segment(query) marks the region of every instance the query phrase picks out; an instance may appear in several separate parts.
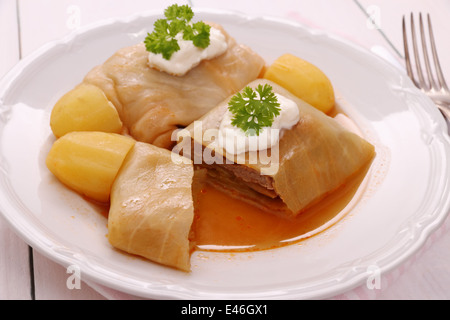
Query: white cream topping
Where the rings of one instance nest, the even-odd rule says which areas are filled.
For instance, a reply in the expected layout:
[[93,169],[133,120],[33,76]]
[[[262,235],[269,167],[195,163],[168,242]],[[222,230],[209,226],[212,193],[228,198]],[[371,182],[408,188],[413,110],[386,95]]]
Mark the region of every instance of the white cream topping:
[[180,48],[181,49],[171,55],[170,61],[163,58],[162,54],[155,54],[150,52],[148,56],[148,62],[149,66],[176,76],[183,76],[190,70],[199,64],[203,60],[211,59],[222,54],[227,50],[228,46],[226,39],[222,32],[216,28],[211,27],[210,32],[210,45],[204,49],[195,46],[192,41],[183,39],[182,33],[179,33],[175,38],[178,42]]
[[271,127],[264,127],[258,136],[256,135],[246,135],[242,129],[236,127],[231,124],[233,115],[228,109],[220,124],[218,138],[218,143],[220,147],[225,149],[228,154],[240,154],[251,151],[259,151],[269,149],[276,145],[279,141],[282,129],[290,129],[299,122],[299,110],[297,104],[293,101],[279,94],[275,94],[280,105],[281,110],[279,115],[274,120]]

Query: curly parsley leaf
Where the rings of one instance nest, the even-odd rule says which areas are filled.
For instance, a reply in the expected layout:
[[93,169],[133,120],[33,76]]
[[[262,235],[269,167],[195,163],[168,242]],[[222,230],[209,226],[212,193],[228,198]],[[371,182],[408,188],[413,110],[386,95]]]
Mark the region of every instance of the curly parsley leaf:
[[182,5],[180,6],[176,4],[174,4],[165,9],[164,16],[169,20],[177,20],[177,19],[189,21],[194,17],[194,14],[191,8],[187,5]]
[[276,116],[280,114],[281,109],[277,98],[270,85],[266,84],[263,86],[259,84],[255,90],[247,86],[243,90],[232,97],[228,104],[229,111],[233,114],[232,125],[241,129],[248,135],[259,135],[263,128],[271,126]]
[[144,42],[147,50],[156,54],[161,53],[165,59],[169,60],[173,53],[179,50],[180,48],[177,41],[173,37],[171,34],[175,32],[169,26],[168,22],[164,19],[160,19],[155,22],[154,27],[154,31],[146,37]]
[[184,31],[183,38],[185,40],[191,40],[196,47],[203,48],[203,49],[209,46],[210,42],[210,32],[211,26],[208,25],[201,21],[195,23],[191,26],[192,25],[187,25]]
[[195,46],[203,49],[209,46],[210,42],[210,26],[201,21],[192,24],[191,21],[194,16],[192,9],[187,5],[180,5],[175,4],[167,7],[164,13],[166,19],[158,19],[154,24],[154,29],[152,33],[148,33],[146,38],[144,41],[147,51],[157,54],[162,54],[163,58],[170,61],[171,56],[180,49],[178,41],[175,37],[180,33],[182,33],[183,39],[192,41]]

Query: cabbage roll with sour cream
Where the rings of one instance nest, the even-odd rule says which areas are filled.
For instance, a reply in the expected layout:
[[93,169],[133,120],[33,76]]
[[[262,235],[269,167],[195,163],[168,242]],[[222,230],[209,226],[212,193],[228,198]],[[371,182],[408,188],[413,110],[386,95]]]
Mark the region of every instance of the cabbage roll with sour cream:
[[149,66],[148,59],[149,53],[146,49],[144,43],[121,49],[104,63],[90,71],[83,81],[99,86],[118,110],[121,119],[128,130],[129,134],[137,140],[165,148],[170,148],[174,145],[171,136],[173,131],[178,128],[186,126],[205,114],[225,98],[243,88],[247,83],[256,79],[261,73],[265,64],[263,59],[256,53],[246,46],[237,43],[220,25],[208,23],[224,34],[227,42],[227,49],[223,54],[209,60],[204,60],[186,74],[182,76],[176,76],[158,70]]
[[231,96],[201,118],[179,133],[179,143],[173,151],[191,159],[197,165],[207,168],[213,182],[234,195],[286,217],[294,217],[340,187],[371,162],[375,154],[374,146],[366,140],[342,127],[337,121],[298,98],[282,87],[270,81],[261,79],[251,82],[248,86],[252,88],[267,84],[271,86],[274,92],[295,103],[298,108],[299,121],[293,126],[279,131],[278,142],[266,150],[247,151],[243,153],[229,152],[220,143],[220,126],[226,115]]

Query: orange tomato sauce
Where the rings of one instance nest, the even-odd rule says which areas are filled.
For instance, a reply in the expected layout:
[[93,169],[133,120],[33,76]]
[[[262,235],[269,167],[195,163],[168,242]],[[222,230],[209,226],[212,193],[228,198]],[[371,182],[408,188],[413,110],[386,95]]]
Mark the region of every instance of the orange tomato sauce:
[[338,220],[351,209],[350,201],[355,200],[358,191],[361,187],[368,168],[365,168],[340,188],[315,205],[293,218],[283,218],[252,205],[244,201],[231,196],[209,184],[205,184],[196,197],[195,210],[195,218],[193,229],[195,237],[196,249],[206,251],[223,251],[227,252],[250,251],[269,249],[295,243],[318,233],[325,226],[334,220]]

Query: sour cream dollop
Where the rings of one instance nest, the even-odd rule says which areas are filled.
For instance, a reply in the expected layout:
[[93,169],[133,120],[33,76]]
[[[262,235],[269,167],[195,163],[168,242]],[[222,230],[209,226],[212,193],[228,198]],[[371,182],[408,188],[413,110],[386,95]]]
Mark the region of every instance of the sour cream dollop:
[[203,60],[211,59],[221,55],[227,50],[228,44],[224,35],[218,28],[211,27],[210,32],[210,45],[204,49],[196,47],[191,40],[183,40],[183,33],[176,34],[175,38],[178,42],[179,48],[181,49],[171,55],[170,61],[163,58],[162,54],[157,54],[150,52],[148,56],[148,62],[149,66],[176,76],[183,76],[190,70],[199,64]]
[[220,147],[225,149],[227,153],[237,155],[247,152],[254,151],[259,151],[269,149],[276,145],[279,141],[282,129],[290,129],[298,123],[300,115],[297,104],[293,101],[280,94],[275,94],[280,105],[280,113],[274,120],[271,127],[264,127],[258,136],[256,135],[246,135],[243,130],[232,125],[231,122],[234,115],[228,110],[227,110],[219,126],[218,143]]

